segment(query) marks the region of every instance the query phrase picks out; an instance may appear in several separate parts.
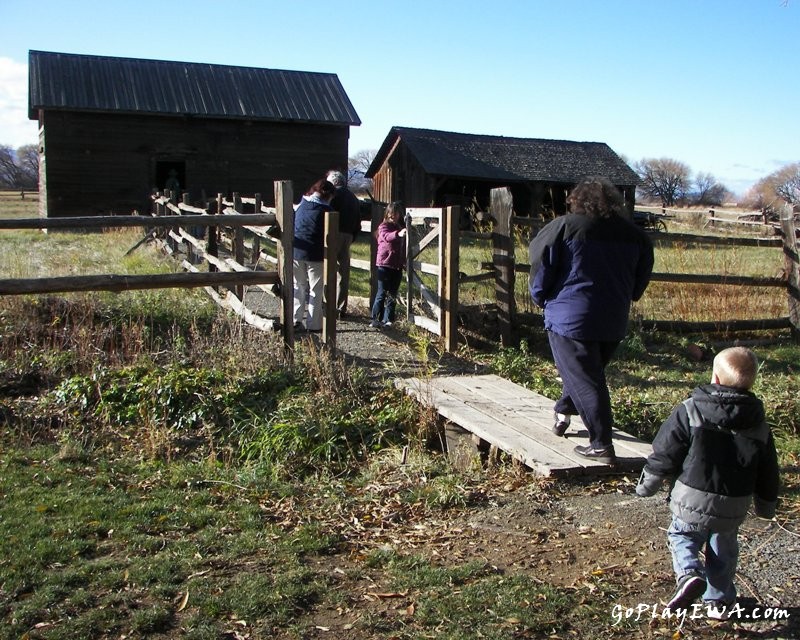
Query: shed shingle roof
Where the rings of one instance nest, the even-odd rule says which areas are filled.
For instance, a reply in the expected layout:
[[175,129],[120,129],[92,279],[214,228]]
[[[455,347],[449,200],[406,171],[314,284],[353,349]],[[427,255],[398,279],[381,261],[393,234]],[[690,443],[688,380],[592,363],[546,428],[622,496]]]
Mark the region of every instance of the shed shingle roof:
[[326,124],[357,125],[361,122],[336,74],[279,70],[221,65],[31,51],[29,55],[29,117],[36,120],[39,109],[159,114],[164,115],[193,115],[203,117],[282,121],[297,121]]
[[639,183],[638,175],[605,143],[523,138],[459,133],[403,127],[393,127],[373,161],[366,176],[372,177],[378,170],[399,137],[428,174],[470,179],[481,179],[508,182],[523,182],[534,181],[574,183],[587,176],[605,176],[618,185],[635,185]]

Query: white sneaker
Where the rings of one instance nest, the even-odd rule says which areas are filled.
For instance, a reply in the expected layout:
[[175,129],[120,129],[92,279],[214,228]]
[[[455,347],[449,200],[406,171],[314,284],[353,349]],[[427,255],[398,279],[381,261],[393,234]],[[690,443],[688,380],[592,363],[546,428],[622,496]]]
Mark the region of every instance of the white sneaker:
[[388,321],[382,324],[384,325],[382,326],[387,327],[391,327],[393,323],[390,321]]

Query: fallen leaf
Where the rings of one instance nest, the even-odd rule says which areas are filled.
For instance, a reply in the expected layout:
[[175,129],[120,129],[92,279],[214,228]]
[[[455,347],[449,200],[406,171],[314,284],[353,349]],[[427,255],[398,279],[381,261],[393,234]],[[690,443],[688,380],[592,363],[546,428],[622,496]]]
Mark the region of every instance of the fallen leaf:
[[175,610],[178,612],[183,611],[187,605],[189,597],[189,591],[187,590],[182,599],[177,609]]

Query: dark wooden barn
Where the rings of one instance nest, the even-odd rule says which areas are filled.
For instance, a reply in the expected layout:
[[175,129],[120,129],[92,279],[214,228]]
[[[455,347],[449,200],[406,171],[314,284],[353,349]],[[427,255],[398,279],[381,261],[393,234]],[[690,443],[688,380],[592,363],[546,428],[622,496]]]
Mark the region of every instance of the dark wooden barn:
[[638,175],[605,143],[504,137],[459,133],[402,127],[393,127],[375,157],[366,175],[373,180],[373,195],[376,200],[387,202],[400,199],[408,206],[424,207],[456,204],[482,212],[488,208],[491,188],[510,187],[514,201],[514,210],[519,215],[548,215],[565,213],[567,192],[582,178],[588,176],[605,176],[621,189],[632,214]]
[[329,168],[347,169],[349,127],[361,123],[336,74],[31,51],[29,55],[29,117],[40,122],[40,215],[52,217],[106,214],[129,214],[134,210],[149,210],[149,197],[153,190],[163,190],[168,184],[188,193],[193,202],[203,195],[212,198],[218,193],[261,194],[267,205],[272,203],[274,180],[293,180],[296,199]]

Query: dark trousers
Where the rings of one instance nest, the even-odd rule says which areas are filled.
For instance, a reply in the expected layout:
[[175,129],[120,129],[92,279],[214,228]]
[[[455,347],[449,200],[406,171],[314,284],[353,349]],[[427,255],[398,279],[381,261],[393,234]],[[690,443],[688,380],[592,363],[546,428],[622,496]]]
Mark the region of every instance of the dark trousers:
[[607,342],[574,340],[548,331],[548,337],[555,363],[562,380],[562,395],[553,408],[555,412],[570,415],[579,415],[587,428],[589,433],[591,447],[602,448],[612,444],[612,432],[613,420],[610,396],[605,374],[605,369],[619,343],[618,341]]
[[379,266],[377,269],[377,290],[371,313],[372,319],[379,322],[394,322],[395,318],[396,301],[402,278],[402,270]]

